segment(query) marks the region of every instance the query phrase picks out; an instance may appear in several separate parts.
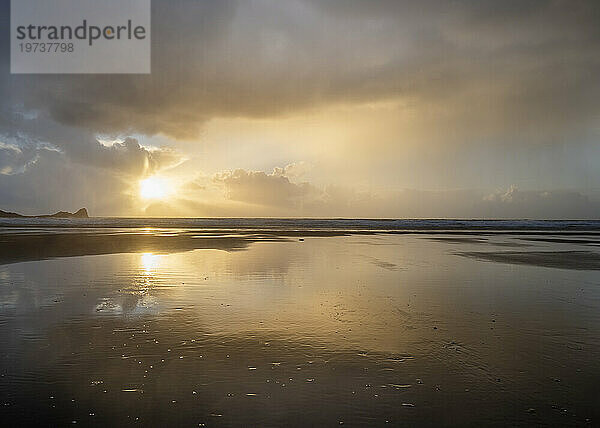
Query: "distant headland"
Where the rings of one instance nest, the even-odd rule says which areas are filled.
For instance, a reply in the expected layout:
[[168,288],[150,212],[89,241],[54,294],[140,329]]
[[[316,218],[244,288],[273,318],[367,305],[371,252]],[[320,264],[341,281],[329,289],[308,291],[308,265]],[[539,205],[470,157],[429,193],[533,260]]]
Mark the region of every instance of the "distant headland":
[[34,215],[32,216],[24,215],[12,212],[8,212],[0,210],[0,218],[89,218],[88,213],[86,208],[82,208],[77,211],[73,213],[65,211],[60,211],[53,214],[41,215]]

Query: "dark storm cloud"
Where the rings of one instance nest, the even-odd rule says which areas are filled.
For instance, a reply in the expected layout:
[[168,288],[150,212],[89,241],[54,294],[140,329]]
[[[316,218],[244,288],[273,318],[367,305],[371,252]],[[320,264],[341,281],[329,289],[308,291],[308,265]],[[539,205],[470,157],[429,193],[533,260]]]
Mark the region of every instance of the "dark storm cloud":
[[180,155],[173,151],[165,149],[150,150],[139,145],[139,143],[136,139],[128,137],[122,142],[114,142],[111,146],[106,146],[95,140],[92,141],[88,144],[82,144],[73,146],[69,153],[71,158],[79,162],[96,167],[104,168],[136,176],[152,174],[165,167],[172,166],[180,161]]
[[39,156],[37,148],[28,146],[22,147],[10,144],[7,144],[0,142],[0,174],[5,175],[11,175],[21,173],[36,162]]
[[363,0],[315,1],[218,1],[153,1],[152,74],[147,76],[124,75],[64,76],[3,76],[9,108],[17,104],[44,111],[57,122],[98,132],[161,133],[177,137],[194,137],[206,119],[225,116],[266,117],[334,103],[357,103],[400,98],[409,100],[413,109],[435,115],[452,113],[448,119],[467,129],[481,127],[483,133],[499,138],[520,136],[523,141],[563,138],[575,130],[585,133],[593,120],[597,120],[600,102],[598,82],[600,37],[598,1],[465,1],[461,2],[431,1],[420,2]]
[[132,198],[122,192],[127,183],[114,174],[107,174],[105,170],[71,162],[66,158],[64,154],[53,150],[39,149],[37,153],[35,164],[19,173],[10,175],[0,175],[1,210],[9,208],[14,211],[30,215],[51,213],[62,210],[75,211],[84,205],[92,215],[112,214],[117,215],[126,213],[134,208]]
[[165,148],[149,149],[140,145],[137,139],[129,137],[123,139],[109,138],[107,144],[102,144],[91,130],[80,127],[71,127],[58,123],[47,117],[43,111],[37,111],[28,115],[20,112],[8,112],[0,120],[5,126],[0,131],[0,136],[13,143],[8,145],[0,146],[0,165],[6,163],[14,163],[15,167],[5,165],[16,173],[23,168],[18,166],[19,162],[23,163],[28,158],[35,158],[40,147],[45,148],[51,148],[64,154],[64,159],[93,167],[109,169],[116,173],[127,174],[134,176],[151,174],[166,167],[172,166],[181,161],[182,155],[173,150]]

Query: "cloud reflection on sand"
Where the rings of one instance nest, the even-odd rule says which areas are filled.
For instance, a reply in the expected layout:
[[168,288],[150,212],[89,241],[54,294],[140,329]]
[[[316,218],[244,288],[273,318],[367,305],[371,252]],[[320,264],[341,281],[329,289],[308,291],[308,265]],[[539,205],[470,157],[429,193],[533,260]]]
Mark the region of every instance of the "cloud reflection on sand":
[[[159,251],[74,257],[8,264],[0,268],[0,339],[5,344],[0,366],[0,393],[13,392],[6,410],[23,421],[34,414],[59,423],[94,415],[101,423],[118,424],[136,417],[151,423],[209,423],[218,417],[225,424],[277,425],[294,414],[303,424],[375,424],[426,421],[437,425],[450,418],[458,424],[495,423],[506,418],[508,405],[515,424],[552,421],[556,414],[551,404],[558,403],[568,425],[597,414],[586,394],[600,370],[593,356],[600,348],[598,272],[482,262],[457,255],[456,251],[503,251],[513,236],[487,236],[485,244],[463,240],[431,240],[425,236],[364,234],[359,236],[309,237],[302,241],[255,242],[244,251],[209,249],[179,252]],[[579,244],[533,242],[529,250],[579,248]],[[525,403],[521,412],[513,410],[513,402]]]

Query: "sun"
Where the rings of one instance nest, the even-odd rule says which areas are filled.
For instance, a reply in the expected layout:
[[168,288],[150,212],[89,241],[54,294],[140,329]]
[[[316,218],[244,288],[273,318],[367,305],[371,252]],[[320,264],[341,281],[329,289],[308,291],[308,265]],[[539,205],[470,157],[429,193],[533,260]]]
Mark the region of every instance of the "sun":
[[167,197],[170,193],[169,183],[164,179],[155,176],[140,181],[139,185],[140,192],[140,196],[145,199],[163,199]]

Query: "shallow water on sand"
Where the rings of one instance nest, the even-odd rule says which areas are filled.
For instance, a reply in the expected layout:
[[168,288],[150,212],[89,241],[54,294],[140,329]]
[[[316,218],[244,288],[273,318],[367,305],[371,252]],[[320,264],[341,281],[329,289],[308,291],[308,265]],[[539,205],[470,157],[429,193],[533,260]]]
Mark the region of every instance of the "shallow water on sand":
[[[594,269],[595,240],[566,242],[505,236],[350,235],[344,236],[293,238],[280,242],[253,242],[239,248],[78,256],[0,265],[0,414],[3,423],[111,425],[252,426],[507,425],[547,424],[573,425],[600,424],[600,271]],[[566,258],[586,253],[592,260],[591,268],[577,269],[576,263],[556,265],[558,251]],[[526,253],[554,253],[551,263],[536,263],[537,258],[517,256]],[[501,259],[488,255],[503,252]]]

